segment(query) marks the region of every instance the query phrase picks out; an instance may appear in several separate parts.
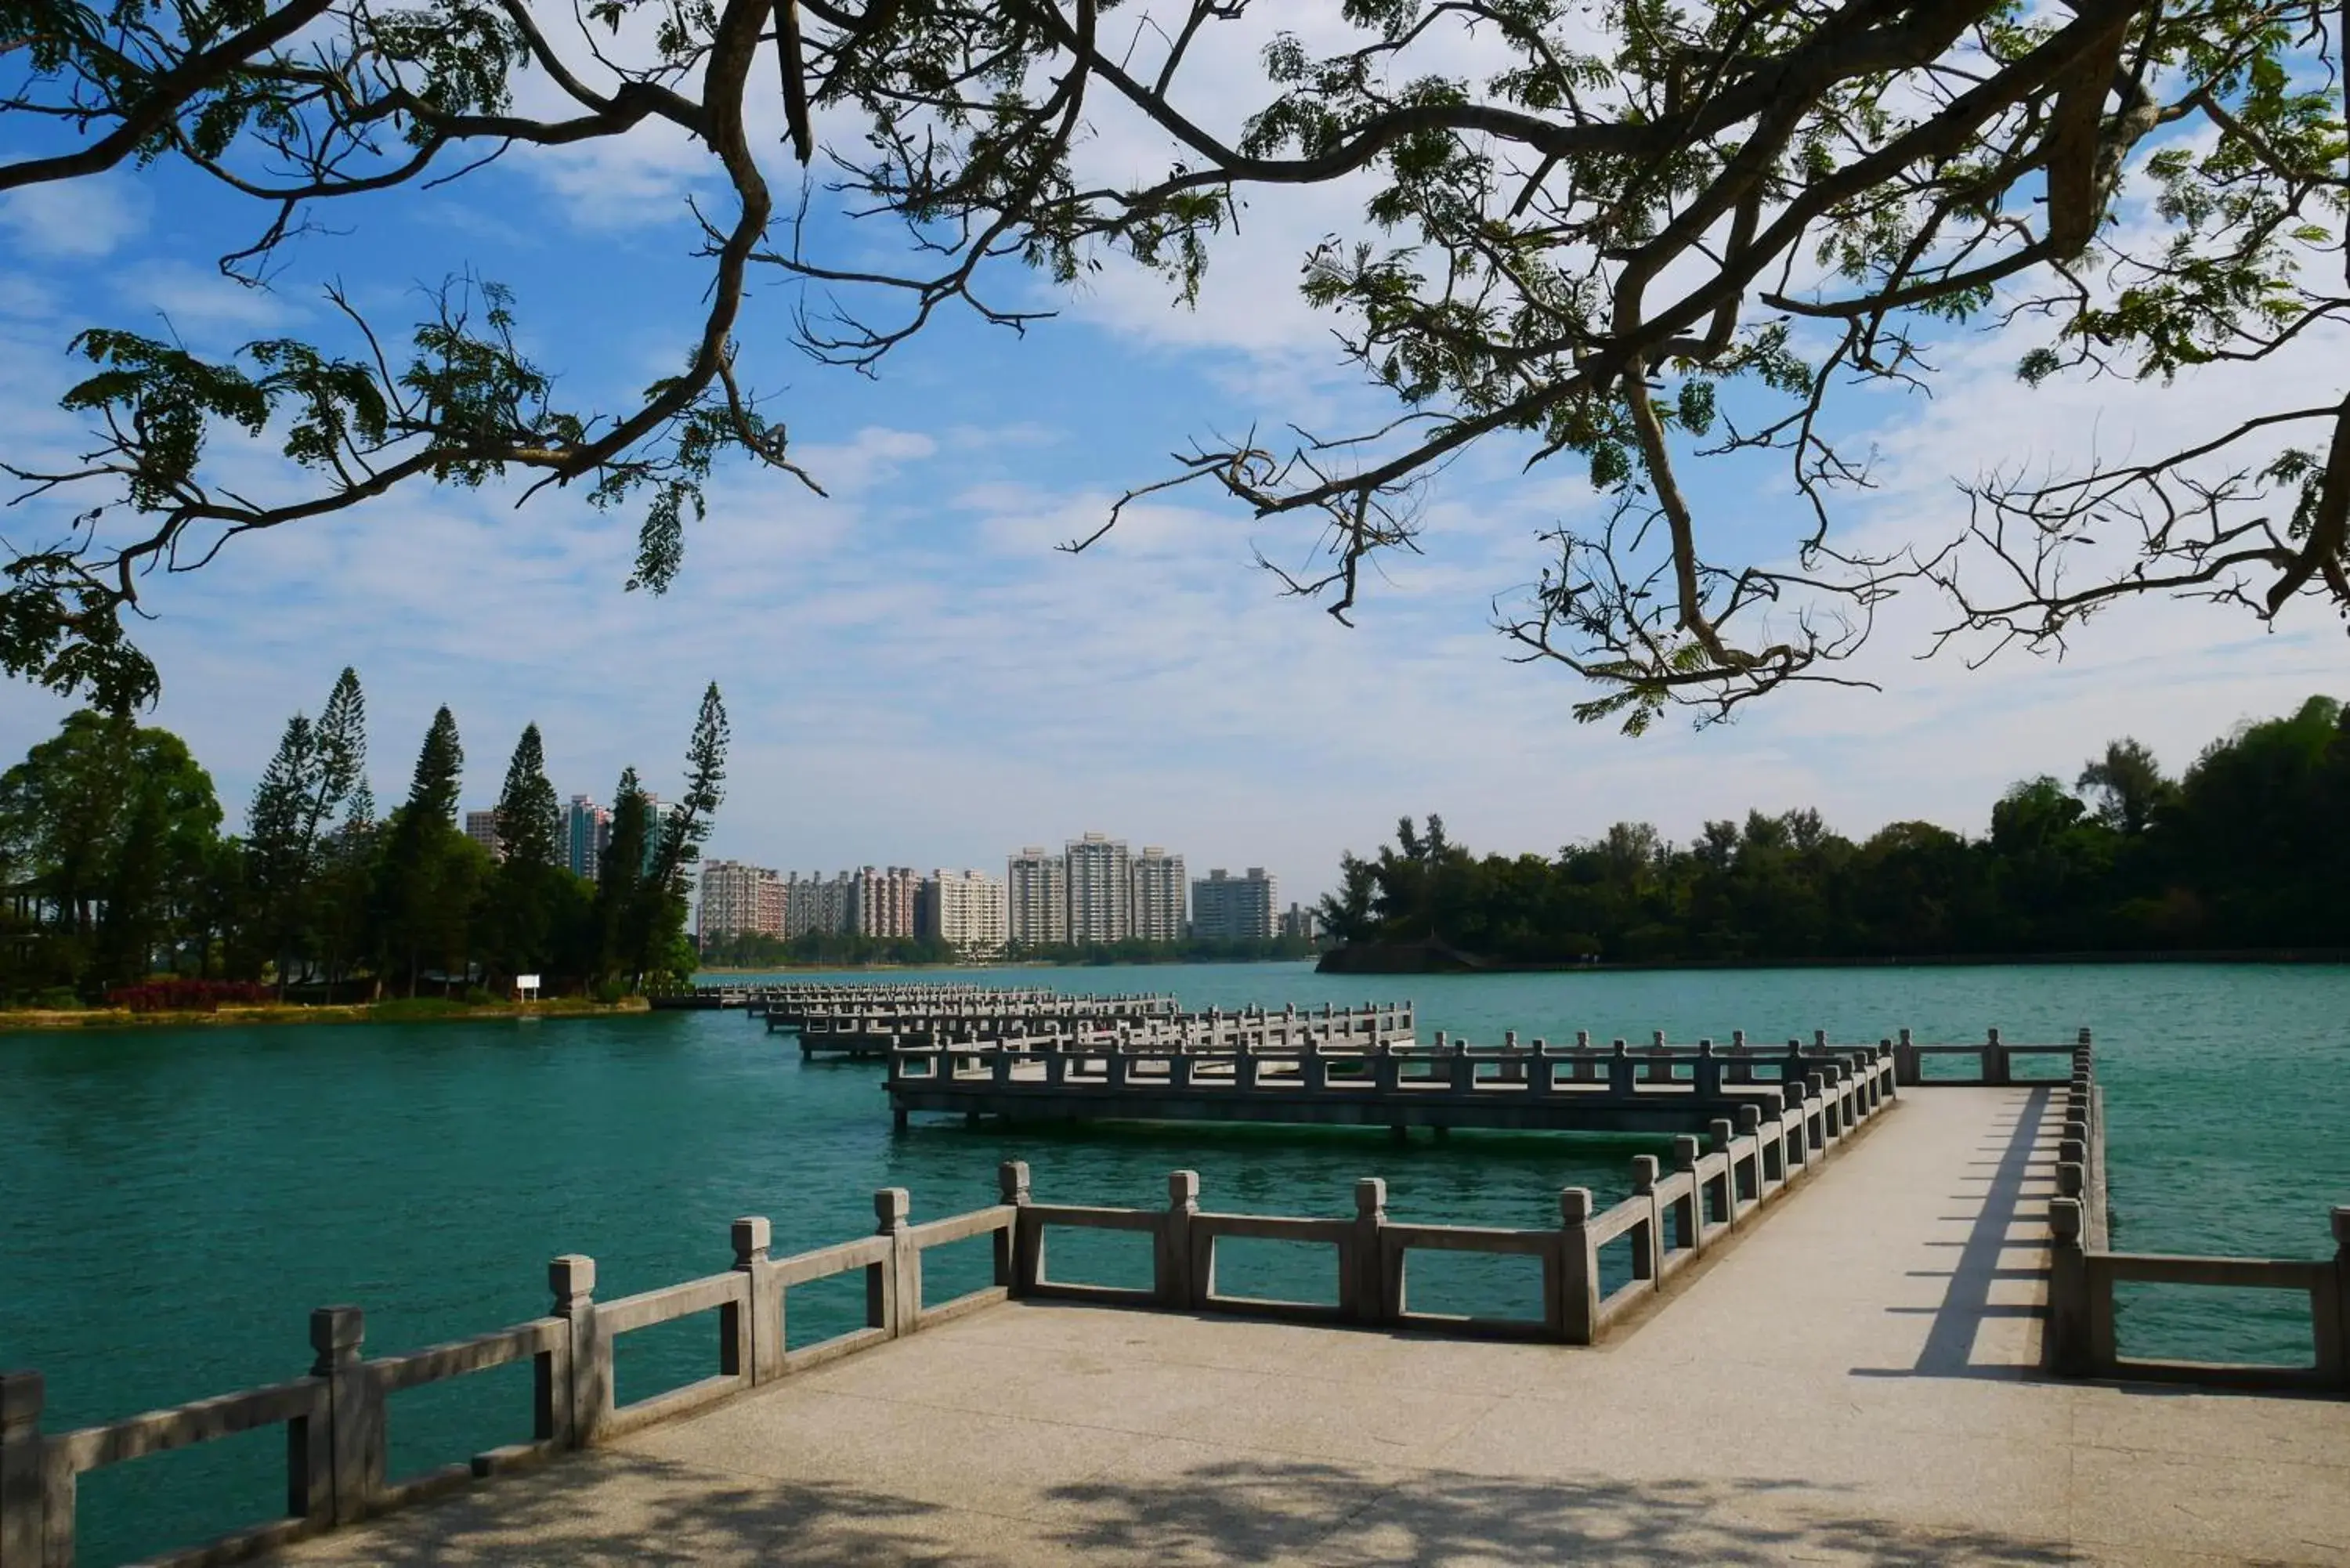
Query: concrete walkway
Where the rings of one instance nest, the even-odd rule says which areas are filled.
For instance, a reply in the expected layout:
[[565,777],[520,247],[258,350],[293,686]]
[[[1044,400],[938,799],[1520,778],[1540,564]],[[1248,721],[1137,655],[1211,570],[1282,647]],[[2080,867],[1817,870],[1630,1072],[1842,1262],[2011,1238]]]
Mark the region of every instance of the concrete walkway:
[[549,1469],[294,1549],[288,1562],[452,1564],[1051,1563],[1402,1564],[1885,1563],[2350,1563],[2350,1404],[2042,1383],[2033,1377],[2054,1137],[2041,1090],[1913,1091],[1897,1111],[1630,1335],[1598,1350],[1474,1343],[1151,1314],[1019,1304],[980,1314]]

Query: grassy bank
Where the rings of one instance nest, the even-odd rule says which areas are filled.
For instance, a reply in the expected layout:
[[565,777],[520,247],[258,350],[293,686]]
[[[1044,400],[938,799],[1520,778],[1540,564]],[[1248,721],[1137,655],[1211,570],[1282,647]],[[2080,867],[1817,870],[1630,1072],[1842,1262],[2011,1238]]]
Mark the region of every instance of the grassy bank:
[[608,1004],[584,999],[556,999],[528,1003],[497,1002],[476,1005],[457,999],[429,998],[394,999],[370,1003],[324,1004],[275,1003],[223,1005],[212,1010],[132,1011],[126,1008],[0,1009],[0,1031],[309,1023],[411,1023],[442,1021],[608,1016],[649,1012],[649,1003],[640,996]]

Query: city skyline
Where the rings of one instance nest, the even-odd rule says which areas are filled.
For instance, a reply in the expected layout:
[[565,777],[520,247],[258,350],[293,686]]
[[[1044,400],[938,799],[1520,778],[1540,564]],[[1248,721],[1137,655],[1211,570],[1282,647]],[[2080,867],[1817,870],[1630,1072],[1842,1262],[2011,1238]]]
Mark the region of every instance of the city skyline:
[[704,942],[746,933],[792,940],[815,931],[879,938],[934,937],[968,950],[990,951],[1013,946],[1107,945],[1128,940],[1166,943],[1195,937],[1226,940],[1259,940],[1315,934],[1311,904],[1281,909],[1278,877],[1253,864],[1236,873],[1220,866],[1190,877],[1185,855],[1154,844],[1133,853],[1127,843],[1098,830],[1085,830],[1055,853],[1043,846],[1026,845],[1006,856],[1002,877],[983,869],[866,865],[827,874],[766,867],[729,856],[705,855],[693,879],[696,932]]

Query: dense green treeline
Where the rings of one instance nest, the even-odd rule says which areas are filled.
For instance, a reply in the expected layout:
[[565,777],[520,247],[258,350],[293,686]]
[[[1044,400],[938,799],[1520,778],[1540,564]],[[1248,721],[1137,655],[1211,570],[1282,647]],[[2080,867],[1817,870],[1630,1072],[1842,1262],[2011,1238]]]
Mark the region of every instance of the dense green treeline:
[[2137,742],[2117,741],[2087,763],[2070,787],[2051,775],[2018,782],[1992,807],[1989,835],[1973,840],[1925,822],[1896,822],[1858,844],[1829,831],[1814,810],[1707,823],[1696,842],[1676,846],[1646,824],[1623,824],[1554,856],[1477,856],[1447,839],[1440,818],[1400,823],[1398,842],[1369,859],[1344,857],[1340,889],[1324,899],[1321,914],[1331,934],[1352,944],[1440,944],[1478,959],[1512,962],[1737,961],[2350,947],[2350,715],[2333,699],[2312,698],[2293,716],[2246,726],[2211,745],[2175,781]]
[[456,825],[465,754],[450,709],[440,708],[421,744],[405,799],[381,817],[367,778],[365,701],[355,672],[344,670],[317,720],[295,714],[256,786],[243,836],[225,836],[211,778],[176,735],[122,716],[79,711],[0,778],[0,996],[14,1002],[94,1001],[157,975],[274,985],[280,995],[316,1000],[481,990],[502,993],[515,974],[539,973],[546,992],[586,992],[614,996],[691,971],[696,959],[686,929],[690,872],[722,798],[728,723],[714,683],[705,692],[688,753],[686,790],[677,805],[657,814],[629,767],[614,792],[612,838],[594,882],[570,873],[538,727],[526,726],[514,749],[497,805],[498,854],[466,836]]

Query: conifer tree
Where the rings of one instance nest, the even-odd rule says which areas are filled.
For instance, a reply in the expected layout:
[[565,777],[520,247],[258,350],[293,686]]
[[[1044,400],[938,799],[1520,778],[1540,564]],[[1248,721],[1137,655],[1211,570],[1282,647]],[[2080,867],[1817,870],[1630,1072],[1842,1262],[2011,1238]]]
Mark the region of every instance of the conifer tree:
[[328,767],[341,784],[342,817],[324,844],[317,922],[330,991],[344,978],[346,963],[364,951],[378,826],[374,796],[365,770],[367,749],[364,699],[356,672],[347,666],[337,680],[317,728]]
[[699,846],[705,841],[723,796],[724,766],[731,729],[718,686],[713,680],[705,689],[688,752],[686,791],[660,826],[660,837],[654,854],[657,878],[662,888],[676,888],[679,898],[683,896],[683,880],[690,867],[698,860]]
[[316,729],[322,759],[322,815],[328,815],[364,784],[366,746],[364,699],[355,670],[347,665],[338,675]]
[[384,834],[377,877],[378,974],[395,962],[406,971],[408,994],[413,997],[426,961],[437,961],[446,973],[453,958],[463,951],[479,872],[464,851],[478,850],[454,826],[462,783],[463,752],[453,717],[445,704],[436,711],[420,750],[407,801],[394,815]]
[[512,756],[496,812],[497,830],[504,863],[551,867],[558,862],[556,828],[559,808],[555,789],[545,774],[543,742],[536,722],[526,725]]
[[247,818],[244,883],[252,902],[251,932],[277,966],[278,994],[282,1000],[307,934],[304,894],[312,877],[322,761],[317,734],[306,715],[297,712],[287,722],[276,752],[259,778]]
[[543,971],[554,959],[565,924],[570,880],[560,865],[556,791],[545,774],[543,743],[536,723],[526,726],[515,749],[496,811],[501,859],[492,877],[487,910],[492,961],[508,974]]
[[614,791],[609,841],[602,851],[591,925],[594,948],[592,969],[598,981],[623,979],[634,983],[635,960],[640,947],[638,929],[646,867],[648,841],[652,829],[650,811],[634,767],[625,767]]
[[411,814],[452,824],[459,805],[463,755],[453,717],[446,704],[438,709],[430,725],[414,770],[406,808]]

